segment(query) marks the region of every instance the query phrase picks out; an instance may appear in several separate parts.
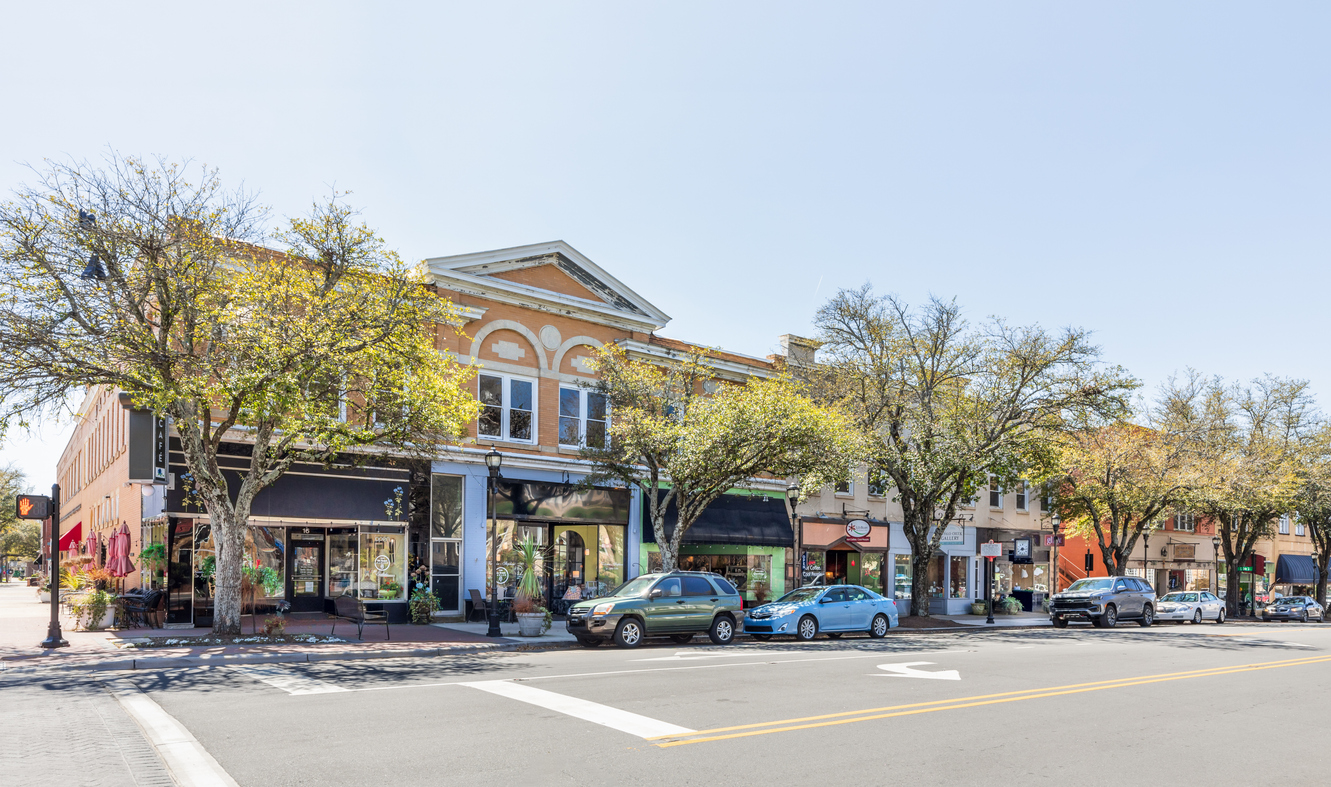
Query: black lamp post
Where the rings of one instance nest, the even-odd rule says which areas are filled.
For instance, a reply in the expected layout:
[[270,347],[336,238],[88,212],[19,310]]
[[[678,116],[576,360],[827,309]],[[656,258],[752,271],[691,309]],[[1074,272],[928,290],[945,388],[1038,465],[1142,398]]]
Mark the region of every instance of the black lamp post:
[[1220,570],[1219,563],[1221,539],[1217,534],[1211,540],[1213,547],[1213,558],[1216,574],[1215,586],[1216,594],[1219,595],[1219,582]]
[[792,579],[794,587],[788,588],[786,592],[802,586],[803,582],[802,538],[798,514],[796,512],[796,506],[799,500],[800,490],[799,484],[795,483],[788,486],[786,490],[786,496],[790,506],[794,548],[793,552],[794,564],[792,572]]
[[497,594],[497,546],[498,538],[496,501],[497,483],[502,463],[502,455],[493,447],[485,456],[485,460],[489,474],[491,522],[491,552],[490,556],[491,570],[491,587],[487,636],[496,637],[501,636]]

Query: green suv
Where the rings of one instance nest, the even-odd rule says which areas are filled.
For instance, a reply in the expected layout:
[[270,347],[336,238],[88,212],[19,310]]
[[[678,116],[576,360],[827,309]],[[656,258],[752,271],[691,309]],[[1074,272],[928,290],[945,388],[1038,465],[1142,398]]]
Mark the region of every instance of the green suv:
[[607,596],[575,604],[568,612],[567,629],[583,646],[594,647],[611,638],[620,647],[630,648],[638,646],[646,636],[668,635],[678,643],[688,642],[695,634],[707,633],[714,644],[723,645],[733,641],[742,605],[739,592],[721,576],[702,572],[674,571],[642,575],[618,587]]

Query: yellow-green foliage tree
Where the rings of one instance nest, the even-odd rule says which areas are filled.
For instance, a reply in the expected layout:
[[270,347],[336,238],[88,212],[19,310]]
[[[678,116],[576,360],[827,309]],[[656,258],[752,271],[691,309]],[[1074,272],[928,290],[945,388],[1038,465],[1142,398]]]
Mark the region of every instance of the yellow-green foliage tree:
[[1195,453],[1198,425],[1191,415],[1203,385],[1194,374],[1182,382],[1172,381],[1162,388],[1158,402],[1142,415],[1140,424],[1125,419],[1106,422],[1095,420],[1078,425],[1058,439],[1055,463],[1058,475],[1050,480],[1055,491],[1054,507],[1071,534],[1092,538],[1097,542],[1104,564],[1112,575],[1122,575],[1138,539],[1185,499],[1198,480]]
[[13,559],[32,561],[38,557],[41,525],[35,521],[18,519],[13,502],[16,495],[29,491],[24,474],[17,467],[5,466],[0,468],[0,555],[8,555]]
[[1306,525],[1315,550],[1314,556],[1318,574],[1316,589],[1316,598],[1325,608],[1328,579],[1328,565],[1331,561],[1331,424],[1321,422],[1307,448],[1300,470],[1300,486],[1295,503],[1296,516]]
[[[812,486],[843,476],[855,451],[855,436],[839,412],[815,405],[789,377],[751,378],[742,384],[718,381],[703,352],[660,364],[631,360],[618,345],[605,345],[593,360],[600,379],[590,387],[607,398],[610,412],[610,440],[606,446],[584,446],[583,455],[595,465],[589,483],[610,479],[641,489],[665,570],[674,570],[684,534],[708,505],[728,490],[745,485],[763,474],[781,478],[804,477]],[[673,500],[679,515],[673,531],[665,532],[666,511]]]
[[1196,417],[1203,427],[1199,440],[1199,456],[1204,480],[1191,495],[1191,507],[1214,520],[1226,563],[1226,602],[1229,614],[1238,614],[1240,603],[1240,569],[1252,555],[1258,540],[1272,536],[1276,520],[1295,510],[1308,451],[1315,445],[1320,418],[1306,381],[1267,376],[1246,386],[1214,380],[1208,387]]
[[[24,423],[64,406],[71,394],[87,386],[112,386],[128,393],[135,405],[168,415],[180,439],[194,490],[212,520],[217,547],[214,631],[239,634],[244,530],[255,494],[278,479],[294,461],[345,461],[357,447],[390,446],[402,452],[428,453],[442,442],[456,440],[478,411],[465,386],[471,371],[436,349],[436,331],[452,319],[451,305],[427,291],[422,276],[400,258],[336,196],[270,234],[265,229],[266,213],[248,193],[225,190],[215,171],[111,155],[101,168],[82,164],[51,164],[0,208],[0,427]],[[229,485],[216,460],[224,440],[250,446],[250,461],[236,488]]]

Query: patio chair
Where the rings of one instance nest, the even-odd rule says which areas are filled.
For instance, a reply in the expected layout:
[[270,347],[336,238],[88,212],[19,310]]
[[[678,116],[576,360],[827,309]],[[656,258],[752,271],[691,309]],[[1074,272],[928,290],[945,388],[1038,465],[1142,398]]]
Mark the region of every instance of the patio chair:
[[478,612],[482,615],[482,620],[487,620],[489,615],[489,608],[486,600],[477,589],[471,589],[469,592],[472,604],[471,612],[468,618],[469,622]]

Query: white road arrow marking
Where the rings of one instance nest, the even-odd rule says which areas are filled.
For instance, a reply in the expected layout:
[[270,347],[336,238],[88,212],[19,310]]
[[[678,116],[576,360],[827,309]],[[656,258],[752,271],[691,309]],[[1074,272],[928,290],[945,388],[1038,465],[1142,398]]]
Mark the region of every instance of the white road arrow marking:
[[897,664],[883,664],[877,665],[878,669],[883,670],[890,674],[879,677],[903,677],[945,680],[961,680],[958,670],[926,671],[913,669],[913,666],[933,664],[933,662],[909,662]]

